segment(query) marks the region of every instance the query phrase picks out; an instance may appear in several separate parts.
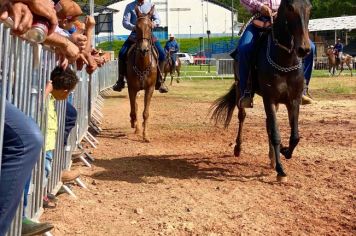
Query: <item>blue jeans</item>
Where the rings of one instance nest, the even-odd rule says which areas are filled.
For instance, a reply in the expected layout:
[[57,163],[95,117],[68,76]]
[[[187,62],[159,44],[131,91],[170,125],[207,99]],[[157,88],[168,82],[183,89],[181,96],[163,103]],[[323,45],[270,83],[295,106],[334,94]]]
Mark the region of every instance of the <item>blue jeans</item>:
[[71,131],[75,126],[77,118],[77,112],[73,105],[69,102],[67,102],[66,107],[65,123],[64,134],[64,144],[66,147],[67,143],[68,137]]
[[49,176],[52,171],[53,152],[53,150],[49,150],[51,151],[46,151],[45,160],[45,168],[44,183],[44,187],[47,187],[48,181]]
[[[234,58],[239,62],[239,78],[240,82],[239,82],[241,94],[244,94],[247,88],[247,81],[249,76],[250,70],[250,62],[252,58],[252,53],[258,39],[260,31],[260,29],[251,24],[246,28],[244,33],[241,37],[238,42],[238,52]],[[314,43],[310,40],[311,46],[311,52],[304,60],[303,67],[306,84],[308,85],[310,81],[312,70],[315,51],[315,47]]]
[[307,88],[310,82],[313,66],[314,57],[316,52],[316,48],[314,43],[310,40],[311,52],[304,58],[303,63],[303,65],[304,75]]
[[1,165],[0,188],[0,236],[4,236],[15,214],[23,192],[26,183],[36,162],[40,156],[40,151],[43,144],[43,137],[36,123],[31,118],[26,116],[14,106],[7,102],[6,101],[5,114],[5,118],[4,135]]
[[[122,46],[122,47],[119,52],[119,59],[122,60],[126,60],[127,53],[129,49],[132,45],[134,42],[129,39],[127,39]],[[157,40],[154,44],[157,49],[159,54],[159,59],[158,57],[159,62],[163,62],[165,59],[165,53],[159,41]]]
[[177,54],[175,53],[171,54],[171,56],[172,62],[175,67],[177,59]]

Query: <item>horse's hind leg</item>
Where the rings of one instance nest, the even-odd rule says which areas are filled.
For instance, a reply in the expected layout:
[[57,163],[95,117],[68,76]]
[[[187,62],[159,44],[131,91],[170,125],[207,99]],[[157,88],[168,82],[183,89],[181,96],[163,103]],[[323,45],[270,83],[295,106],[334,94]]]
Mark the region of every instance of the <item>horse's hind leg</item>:
[[131,128],[133,128],[135,129],[135,133],[137,134],[141,131],[140,130],[137,120],[137,112],[138,108],[137,99],[137,92],[139,92],[135,90],[131,90],[130,88],[128,89],[129,91],[130,105],[131,109],[130,113],[131,123]]
[[342,73],[343,69],[343,63],[341,63],[340,66],[340,71],[338,75],[339,77],[341,73]]
[[180,70],[177,68],[176,67],[177,76],[176,80],[178,84],[180,82],[180,78],[179,80],[180,76]]
[[170,75],[171,77],[171,81],[170,85],[174,84],[173,83],[173,80],[174,78],[172,73],[172,71]]
[[276,112],[276,108],[274,104],[271,103],[271,102],[264,98],[263,100],[265,109],[265,111],[267,118],[267,130],[269,133],[269,140],[272,145],[274,150],[275,162],[276,163],[277,179],[278,181],[282,181],[286,180],[286,174],[281,163],[280,156],[280,146],[281,140],[277,122]]
[[291,129],[291,133],[289,143],[289,147],[281,147],[281,153],[286,157],[284,158],[290,159],[292,156],[293,152],[295,148],[299,142],[300,138],[299,137],[298,125],[299,113],[299,102],[295,100],[290,103],[287,105],[289,121]]
[[243,127],[244,122],[246,115],[245,109],[241,108],[239,108],[238,111],[238,115],[239,123],[238,132],[236,140],[236,143],[234,149],[234,154],[236,157],[240,156],[241,150],[242,139]]
[[149,110],[151,99],[154,91],[154,87],[149,87],[145,92],[144,104],[143,119],[143,138],[145,142],[150,142],[150,140],[148,136],[148,128]]

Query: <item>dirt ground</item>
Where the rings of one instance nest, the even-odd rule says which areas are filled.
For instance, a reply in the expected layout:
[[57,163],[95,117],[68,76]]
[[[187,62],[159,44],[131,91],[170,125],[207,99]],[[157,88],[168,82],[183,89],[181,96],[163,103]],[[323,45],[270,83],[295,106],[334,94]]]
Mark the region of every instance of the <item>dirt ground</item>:
[[[264,235],[356,235],[356,120],[356,95],[341,96],[328,100],[322,99],[311,105],[302,107],[300,115],[300,130],[301,140],[291,160],[281,159],[289,177],[286,183],[276,182],[276,172],[269,168],[267,138],[265,127],[264,112],[261,100],[257,97],[254,109],[248,111],[246,122],[242,156],[238,158],[232,156],[236,130],[236,118],[227,130],[210,122],[207,112],[214,97],[203,100],[186,99],[175,96],[155,94],[152,104],[149,128],[152,143],[143,143],[141,137],[134,134],[130,127],[129,116],[129,102],[125,92],[120,95],[116,93],[106,99],[104,111],[105,119],[102,126],[103,132],[98,137],[100,144],[98,149],[92,150],[95,160],[92,170],[77,162],[73,168],[81,171],[88,190],[73,186],[74,191],[78,197],[77,201],[64,194],[59,196],[59,204],[56,209],[47,210],[40,220],[52,222],[55,226],[53,235]],[[278,116],[284,144],[288,142],[289,130],[286,114],[286,109],[282,108]],[[141,120],[143,95],[139,98]],[[184,85],[176,85],[172,89],[184,89]]]

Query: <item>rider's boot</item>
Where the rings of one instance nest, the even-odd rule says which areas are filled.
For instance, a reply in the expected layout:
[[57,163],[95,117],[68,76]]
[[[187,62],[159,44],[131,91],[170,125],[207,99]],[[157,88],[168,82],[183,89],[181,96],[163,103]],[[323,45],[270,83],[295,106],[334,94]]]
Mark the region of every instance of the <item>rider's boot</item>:
[[124,76],[125,78],[126,65],[124,60],[119,60],[119,77],[117,81],[113,87],[113,90],[119,92],[121,92],[124,87],[125,89],[125,85]]
[[310,95],[308,91],[308,87],[306,86],[305,85],[303,93],[302,98],[301,104],[304,105],[312,104],[313,102],[313,100]]
[[159,64],[156,83],[155,88],[157,91],[158,89],[160,93],[166,93],[168,92],[168,88],[165,84],[163,79],[162,72],[164,68],[164,62],[159,62]]
[[253,108],[253,97],[251,91],[247,90],[245,90],[241,97],[240,97],[238,105],[239,108]]

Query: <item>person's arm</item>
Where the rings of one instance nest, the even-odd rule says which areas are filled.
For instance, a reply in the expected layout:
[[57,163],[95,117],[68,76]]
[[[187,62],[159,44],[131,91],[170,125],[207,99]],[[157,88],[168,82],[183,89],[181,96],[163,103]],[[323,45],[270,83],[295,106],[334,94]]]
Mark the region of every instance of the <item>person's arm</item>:
[[152,16],[152,20],[153,24],[154,27],[158,27],[160,25],[161,21],[158,13],[156,9],[157,8],[154,8],[154,12]]
[[92,49],[92,41],[94,28],[96,23],[94,17],[90,16],[88,16],[86,20],[86,32],[85,34],[87,38],[87,43],[85,49],[86,52],[90,53]]
[[132,5],[127,5],[124,12],[123,19],[122,23],[124,28],[131,31],[134,30],[135,26],[136,25],[131,24],[130,19],[131,21],[131,10],[132,10],[130,6]]
[[53,34],[47,36],[45,42],[43,43],[60,49],[67,57],[70,61],[76,60],[78,58],[79,54],[79,48],[68,39],[69,38],[64,37],[57,33],[53,33]]
[[240,0],[240,2],[246,9],[252,13],[259,12],[260,12],[263,5],[264,5],[261,1],[255,0]]
[[21,35],[25,33],[31,28],[33,20],[33,16],[30,10],[27,5],[24,4],[19,2],[15,3],[12,4],[11,2],[6,0],[2,0],[0,3],[1,3],[0,14],[0,19],[4,21],[10,16],[13,20],[13,24],[12,28],[14,33],[18,35]]
[[48,33],[49,35],[53,33],[55,29],[58,24],[58,20],[56,15],[56,11],[55,11],[53,2],[48,0],[12,0],[12,2],[21,2],[25,3],[34,14],[37,15],[47,18],[50,24],[49,32]]
[[176,43],[175,48],[176,52],[175,50],[176,53],[179,52],[179,46],[177,42]]

